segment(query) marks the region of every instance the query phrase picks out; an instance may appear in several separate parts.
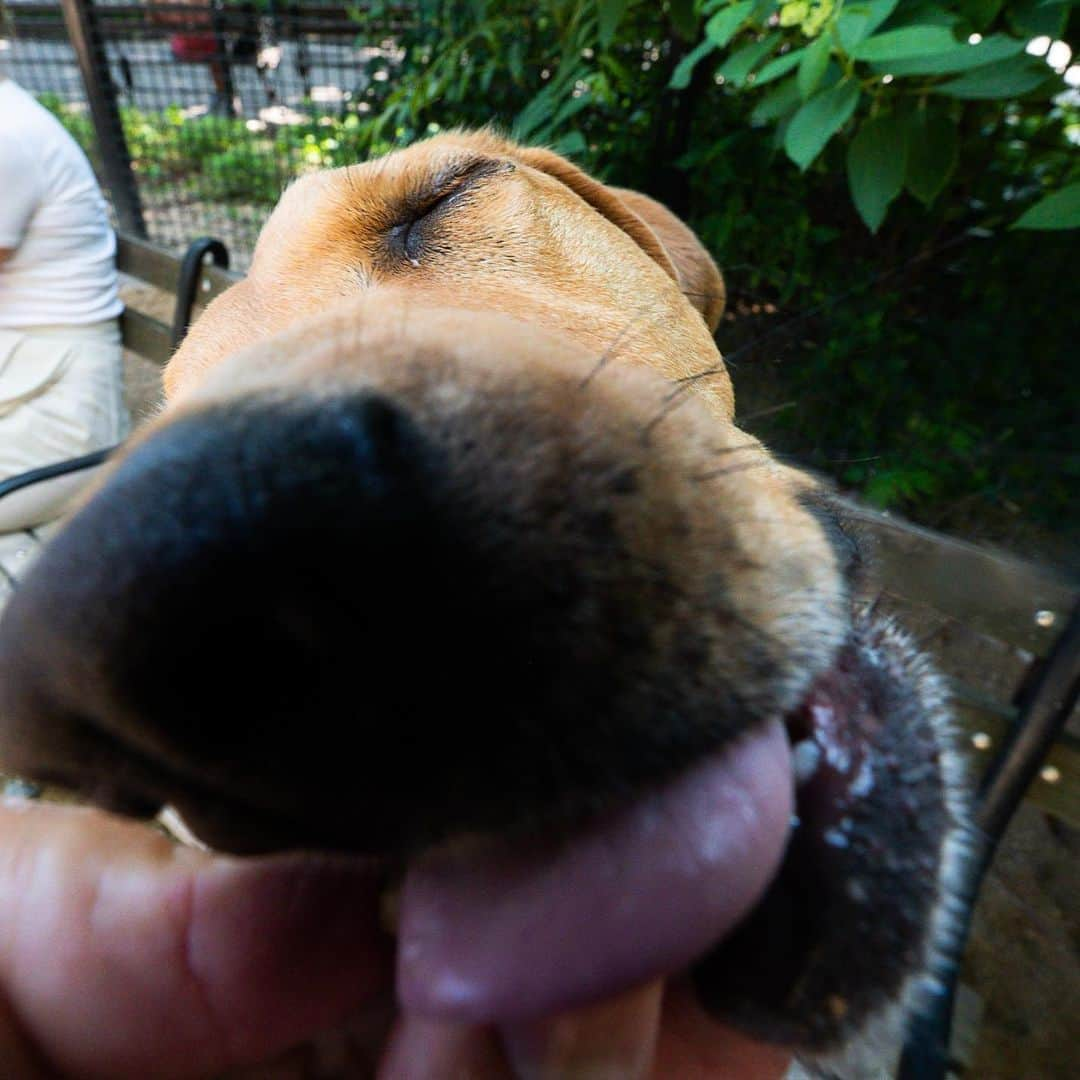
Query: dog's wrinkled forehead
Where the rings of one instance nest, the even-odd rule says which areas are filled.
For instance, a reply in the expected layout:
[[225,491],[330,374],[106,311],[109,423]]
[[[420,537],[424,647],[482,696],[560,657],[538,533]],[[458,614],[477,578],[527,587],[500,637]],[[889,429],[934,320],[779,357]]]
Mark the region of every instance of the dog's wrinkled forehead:
[[373,161],[301,176],[286,189],[262,233],[255,254],[256,269],[298,261],[320,263],[328,257],[333,264],[345,261],[354,270],[377,264],[388,271],[394,268],[386,245],[380,243],[390,232],[431,212],[440,200],[457,199],[455,208],[466,209],[465,202],[475,203],[478,194],[491,195],[490,189],[480,194],[476,189],[489,180],[515,171],[516,163],[508,157],[462,143],[450,143],[433,152],[419,153],[417,148],[401,151]]
[[711,259],[681,223],[656,203],[609,189],[551,151],[519,147],[488,133],[440,136],[375,161],[303,177],[291,186],[263,229],[248,278],[216,300],[196,325],[166,372],[169,395],[185,390],[192,378],[227,354],[285,328],[298,317],[318,314],[330,304],[386,286],[410,292],[420,305],[500,312],[571,338],[599,357],[618,343],[619,360],[644,363],[675,379],[707,372],[695,388],[727,419],[732,411],[730,383],[709,332],[722,306],[722,281]]
[[[554,249],[520,247],[511,242],[529,237],[530,228],[545,227],[564,243],[584,221],[590,234],[576,238],[579,257],[596,256],[587,247],[615,243],[638,269],[653,270],[643,256],[675,281],[679,274],[656,234],[621,198],[558,156],[542,149],[517,147],[488,133],[443,136],[372,161],[302,177],[288,188],[268,224],[256,253],[256,266],[280,259],[354,256],[383,273],[393,274],[405,262],[414,270],[419,256],[453,255],[458,260],[480,255],[486,260],[511,255],[515,266],[528,265],[530,258],[555,255]],[[424,233],[435,233],[429,216],[454,217],[454,227],[428,237],[408,227],[424,221]],[[304,232],[306,244],[294,243],[298,230]],[[460,275],[460,263],[454,264],[452,272]],[[631,251],[627,239],[640,250]]]

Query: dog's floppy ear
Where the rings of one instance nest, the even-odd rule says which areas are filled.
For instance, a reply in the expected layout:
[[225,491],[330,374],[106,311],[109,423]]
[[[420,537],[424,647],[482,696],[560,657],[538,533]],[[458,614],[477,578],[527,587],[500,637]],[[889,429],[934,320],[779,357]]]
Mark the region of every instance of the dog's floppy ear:
[[677,271],[680,287],[690,302],[702,315],[711,331],[715,332],[726,304],[726,293],[723,278],[715,262],[692,230],[664,205],[646,195],[629,189],[608,188],[647,224],[660,241]]
[[724,306],[724,286],[719,270],[693,232],[662,204],[637,192],[605,186],[559,155],[541,148],[519,148],[515,154],[522,162],[559,180],[625,232],[677,282],[689,301],[702,315],[711,331],[715,331]]
[[533,147],[516,149],[515,156],[525,164],[559,180],[626,233],[675,280],[679,281],[678,272],[658,238],[644,221],[607,187],[552,151]]

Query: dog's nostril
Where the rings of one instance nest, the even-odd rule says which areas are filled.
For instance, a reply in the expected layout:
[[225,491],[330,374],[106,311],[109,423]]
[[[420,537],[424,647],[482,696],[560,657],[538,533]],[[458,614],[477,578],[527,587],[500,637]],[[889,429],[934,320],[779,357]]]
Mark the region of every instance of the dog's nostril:
[[278,530],[309,522],[314,526],[326,522],[326,514],[341,515],[342,525],[366,516],[375,524],[402,499],[411,509],[416,491],[428,482],[421,474],[433,452],[403,409],[383,395],[364,393],[313,404],[250,405],[207,413],[192,419],[193,432],[180,432],[178,438],[192,437],[194,457],[205,460],[208,480],[223,489],[219,504],[224,513],[230,504]]
[[355,419],[357,425],[364,433],[369,442],[375,455],[390,456],[396,454],[403,431],[405,420],[401,410],[384,397],[373,395],[364,395],[351,405],[349,412]]
[[[291,493],[302,499],[305,484],[311,485],[307,494],[314,502],[329,493],[348,495],[348,489],[354,485],[357,492],[364,490],[368,496],[389,495],[416,470],[423,440],[399,405],[380,395],[365,394],[324,406],[317,415],[300,417],[300,429],[288,430],[293,426],[286,421],[286,432],[279,431],[283,418],[270,416],[268,437],[275,442],[284,442],[284,449],[293,458],[294,482],[299,490]],[[269,485],[283,489],[280,455],[268,447],[263,460],[262,471]]]

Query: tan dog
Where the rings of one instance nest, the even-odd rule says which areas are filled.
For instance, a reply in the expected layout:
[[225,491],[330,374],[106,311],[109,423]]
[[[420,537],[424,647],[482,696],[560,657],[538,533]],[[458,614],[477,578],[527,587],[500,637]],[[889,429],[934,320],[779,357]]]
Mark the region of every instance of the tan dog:
[[[307,316],[322,314],[334,300],[394,285],[420,305],[502,313],[571,336],[596,357],[619,341],[619,358],[644,361],[672,380],[708,371],[699,388],[728,421],[734,409],[730,383],[711,338],[724,306],[723,281],[710,257],[690,231],[664,207],[642,195],[608,189],[550,151],[513,147],[491,135],[445,136],[364,166],[306,176],[289,187],[260,237],[248,279],[221,296],[193,329],[166,371],[166,389],[172,398],[197,381],[199,371],[261,336],[268,336]],[[693,318],[686,298],[706,319]]]
[[733,390],[711,336],[724,303],[720,273],[687,227],[646,196],[604,187],[558,156],[483,134],[452,134],[354,168],[305,177],[288,190],[261,234],[249,277],[210,305],[166,370],[167,408],[132,444],[38,566],[0,625],[0,750],[13,768],[78,784],[106,805],[144,813],[175,803],[209,844],[240,852],[309,845],[377,853],[401,888],[398,996],[410,1011],[482,1024],[548,1013],[692,966],[703,1002],[763,1037],[812,1050],[830,1050],[911,995],[936,933],[956,812],[935,680],[893,627],[853,616],[849,585],[858,554],[820,491],[733,426]]

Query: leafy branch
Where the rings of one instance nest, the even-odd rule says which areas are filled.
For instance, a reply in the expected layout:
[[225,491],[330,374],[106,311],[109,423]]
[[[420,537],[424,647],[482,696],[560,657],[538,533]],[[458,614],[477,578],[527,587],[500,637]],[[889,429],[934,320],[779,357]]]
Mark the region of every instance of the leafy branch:
[[[904,190],[929,207],[948,186],[960,159],[959,130],[966,112],[987,108],[1002,112],[1013,101],[1048,112],[1066,83],[1044,60],[1025,51],[1035,35],[1060,36],[1066,28],[1071,0],[1011,3],[965,0],[944,4],[879,0],[844,4],[843,0],[801,0],[780,4],[763,0],[703,0],[698,11],[703,22],[701,39],[675,70],[669,86],[684,91],[699,64],[719,58],[713,77],[721,86],[759,98],[750,117],[758,125],[772,125],[787,156],[804,171],[821,160],[830,142],[839,135],[846,141],[846,173],[853,204],[868,228],[876,233],[892,204]],[[1058,190],[1053,190],[1014,223],[1016,228],[1053,229],[1080,227],[1080,174],[1074,157]]]

